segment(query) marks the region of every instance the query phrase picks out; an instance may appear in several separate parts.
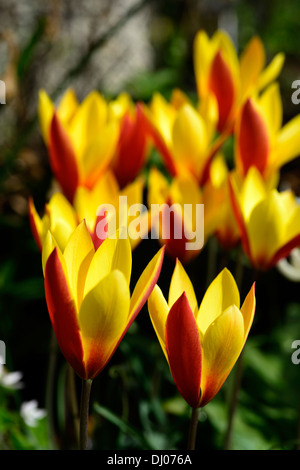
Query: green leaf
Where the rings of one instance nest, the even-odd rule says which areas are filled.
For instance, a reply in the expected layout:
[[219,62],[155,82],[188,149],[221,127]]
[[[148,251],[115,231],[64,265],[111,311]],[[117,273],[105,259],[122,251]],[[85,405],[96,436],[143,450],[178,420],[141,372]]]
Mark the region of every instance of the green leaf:
[[94,410],[100,415],[119,428],[121,432],[125,433],[131,436],[140,446],[146,450],[155,450],[149,442],[147,438],[145,438],[141,432],[130,425],[124,420],[119,417],[105,407],[104,407],[97,403],[94,403]]

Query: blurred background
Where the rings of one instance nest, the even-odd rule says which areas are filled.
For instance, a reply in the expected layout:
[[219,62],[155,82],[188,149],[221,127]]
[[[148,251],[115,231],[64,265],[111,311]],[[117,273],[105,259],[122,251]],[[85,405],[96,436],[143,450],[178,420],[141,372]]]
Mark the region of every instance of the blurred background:
[[[181,88],[193,98],[196,94],[192,55],[194,34],[203,27],[210,36],[220,27],[230,33],[239,54],[253,35],[259,35],[264,43],[268,60],[281,51],[287,56],[279,80],[282,96],[285,122],[300,112],[291,100],[292,82],[300,78],[300,2],[272,0],[261,2],[242,0],[164,0],[109,0],[77,2],[54,0],[37,1],[0,0],[0,78],[6,85],[6,104],[0,104],[0,338],[6,344],[6,363],[0,374],[0,449],[27,449],[74,448],[74,436],[71,405],[65,394],[74,379],[75,391],[79,395],[80,384],[70,375],[64,360],[57,351],[54,366],[50,359],[52,335],[45,299],[40,257],[29,227],[27,208],[28,196],[33,196],[37,209],[42,210],[49,194],[52,180],[46,149],[39,130],[37,118],[38,93],[42,87],[56,102],[69,85],[73,87],[80,101],[94,88],[110,98],[125,90],[136,100],[149,101],[156,90],[169,97],[174,87]],[[299,446],[300,432],[300,366],[292,363],[292,342],[300,338],[300,285],[285,278],[275,269],[260,279],[257,289],[257,311],[255,324],[244,356],[245,366],[232,443],[235,449],[294,449]],[[108,367],[93,383],[90,429],[94,449],[186,449],[189,411],[177,392],[149,320],[147,309],[144,308]],[[222,449],[227,420],[226,398],[231,385],[230,379],[225,388],[201,413],[196,448],[201,449]],[[188,268],[201,299],[203,294],[211,252],[207,247]],[[159,247],[149,239],[146,251],[141,244],[134,256],[135,271],[138,276]],[[48,418],[38,419],[34,428],[21,412],[23,403],[36,399],[39,410],[47,408]],[[283,168],[282,177],[300,197],[299,160]],[[167,257],[160,283],[165,288],[168,284],[175,263]],[[12,377],[13,386],[6,387],[4,377],[19,370],[21,377]],[[249,290],[251,280],[245,272],[241,297]]]

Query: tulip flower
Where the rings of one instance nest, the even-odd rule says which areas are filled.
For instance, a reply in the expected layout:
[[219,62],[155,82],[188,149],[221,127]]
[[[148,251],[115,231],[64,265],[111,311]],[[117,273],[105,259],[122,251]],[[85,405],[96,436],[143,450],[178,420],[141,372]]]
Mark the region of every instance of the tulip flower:
[[208,180],[202,188],[205,213],[205,231],[210,234],[214,234],[223,249],[228,250],[236,246],[240,239],[240,231],[234,213],[231,202],[228,186],[228,181],[230,173],[223,155],[219,152],[214,158],[210,167]]
[[[101,175],[110,168],[114,170],[116,175],[120,179],[119,183],[122,187],[133,180],[141,169],[145,159],[148,147],[143,117],[138,104],[135,108],[129,99],[121,95],[113,102],[108,103],[100,93],[93,91],[79,104],[72,89],[67,91],[56,108],[44,90],[39,94],[39,117],[41,132],[48,149],[51,168],[65,195],[72,203],[78,186],[84,186],[91,190]],[[136,136],[138,132],[138,140]]]
[[144,107],[144,113],[147,119],[148,127],[148,133],[151,137],[154,146],[162,157],[167,170],[172,176],[176,176],[184,174],[192,175],[201,184],[205,179],[210,162],[215,152],[213,139],[215,128],[215,113],[213,107],[208,104],[204,107],[196,108],[180,90],[174,90],[169,103],[160,93],[155,93],[148,107]]
[[202,248],[204,243],[204,231],[205,223],[202,210],[203,206],[202,194],[197,182],[192,176],[184,175],[173,178],[171,182],[156,168],[150,169],[148,184],[148,206],[151,212],[151,234],[152,238],[158,238],[161,244],[166,245],[166,251],[174,258],[179,257],[184,264],[190,261],[198,255]]
[[247,100],[242,108],[240,117],[237,121],[236,128],[236,145],[235,158],[236,166],[242,175],[245,176],[252,165],[258,169],[265,179],[274,178],[282,166],[289,162],[300,154],[300,115],[296,116],[283,126],[282,123],[283,115],[281,98],[278,83],[273,83],[257,98],[252,97]]
[[288,190],[280,192],[272,186],[266,184],[256,167],[251,167],[248,172],[245,178],[241,180],[237,174],[232,174],[229,181],[230,194],[234,212],[240,231],[243,248],[254,268],[260,270],[265,270],[270,269],[277,264],[279,260],[288,256],[292,249],[300,245],[300,207],[297,202],[296,198],[292,191]]
[[205,31],[201,30],[196,35],[194,42],[194,66],[198,95],[200,100],[205,100],[212,95],[217,103],[218,113],[218,121],[217,125],[219,132],[231,132],[233,124],[241,106],[247,98],[259,92],[278,77],[283,65],[284,57],[282,53],[277,54],[266,67],[266,58],[263,44],[258,37],[253,37],[247,45],[240,58],[238,58],[234,45],[230,37],[224,31],[218,30],[210,39]]
[[[64,250],[70,236],[80,222],[85,221],[93,241],[96,250],[107,236],[111,216],[116,218],[113,222],[112,231],[122,225],[128,227],[137,218],[129,215],[129,208],[134,205],[141,205],[143,200],[143,191],[144,183],[142,179],[138,179],[120,191],[117,181],[112,172],[107,172],[100,177],[96,185],[90,190],[84,187],[79,187],[75,193],[73,206],[62,193],[54,193],[45,207],[44,215],[40,217],[36,209],[32,198],[29,199],[29,218],[32,232],[40,252],[49,229],[52,232],[61,250]],[[139,236],[130,236],[131,247],[134,249],[146,234],[149,228],[148,220],[145,220],[141,228]],[[119,204],[120,197],[124,197],[125,204]],[[99,224],[102,219],[103,230],[100,230]],[[146,219],[148,214],[144,214],[141,218]]]
[[127,236],[123,237],[121,232],[117,232],[115,238],[106,238],[96,252],[91,237],[83,220],[70,235],[63,253],[60,249],[53,235],[49,230],[43,248],[46,257],[44,277],[45,281],[45,296],[52,325],[60,348],[65,358],[80,377],[85,381],[94,379],[108,363],[126,333],[139,312],[147,300],[158,278],[162,264],[164,252],[164,248],[160,249],[147,266],[136,284],[131,296],[130,293],[130,284],[132,264],[132,256],[130,243]]
[[130,99],[127,94],[122,93],[117,99],[110,103],[111,112],[116,117],[120,116],[120,128],[118,141],[111,165],[120,187],[123,188],[132,182],[141,172],[146,162],[149,150],[149,139],[146,120],[141,102],[136,104],[135,108],[132,104]]
[[186,272],[178,260],[171,279],[167,302],[160,288],[156,285],[148,300],[148,309],[153,326],[169,366],[173,378],[178,390],[186,402],[194,409],[204,406],[212,400],[221,388],[238,358],[245,344],[253,321],[255,309],[255,286],[254,283],[241,308],[239,291],[232,275],[226,268],[215,278],[208,288],[199,307],[193,286]]

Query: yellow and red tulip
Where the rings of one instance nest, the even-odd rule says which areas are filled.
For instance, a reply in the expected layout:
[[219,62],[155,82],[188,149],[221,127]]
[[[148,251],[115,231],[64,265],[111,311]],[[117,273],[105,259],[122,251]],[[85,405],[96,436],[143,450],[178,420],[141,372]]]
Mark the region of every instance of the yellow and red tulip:
[[[100,245],[107,236],[108,230],[110,227],[110,221],[109,217],[115,217],[113,230],[123,226],[129,228],[131,222],[136,218],[129,215],[129,207],[136,204],[141,205],[143,201],[143,191],[144,183],[142,179],[138,178],[122,190],[120,190],[118,183],[113,173],[109,171],[102,175],[95,186],[90,190],[84,187],[77,188],[72,205],[64,195],[64,194],[57,192],[53,194],[49,201],[45,206],[44,214],[41,218],[36,209],[32,198],[29,199],[29,219],[32,232],[37,245],[41,251],[48,230],[50,230],[57,242],[59,247],[63,251],[70,236],[80,222],[84,220],[94,243],[95,249]],[[149,228],[147,219],[140,229],[139,236],[130,236],[131,246],[133,250],[141,240],[146,235]],[[120,206],[119,201],[121,196],[125,196],[126,205]],[[100,228],[97,224],[102,220],[103,229],[100,234]],[[139,216],[139,222],[142,217],[146,219],[148,215]],[[111,208],[115,209],[112,214]]]
[[242,306],[240,308],[240,295],[234,278],[226,268],[215,278],[208,288],[199,307],[193,286],[186,272],[178,260],[172,276],[167,302],[160,288],[156,285],[148,300],[148,308],[153,326],[170,368],[173,378],[178,390],[187,403],[193,408],[203,407],[214,398],[224,383],[240,354],[245,344],[253,321],[255,310],[255,284],[250,290]]
[[40,93],[39,106],[39,117],[41,132],[48,149],[51,168],[65,195],[72,203],[76,190],[80,185],[91,189],[96,183],[101,175],[110,168],[114,170],[120,180],[119,184],[123,186],[132,181],[141,169],[146,157],[146,152],[148,147],[143,116],[139,104],[135,107],[127,95],[118,97],[115,101],[108,103],[100,93],[93,91],[79,104],[72,89],[67,91],[56,108],[46,93],[43,89]]
[[[120,120],[120,128],[118,141],[111,165],[113,171],[121,188],[123,188],[132,182],[141,172],[146,162],[149,149],[149,141],[147,121],[143,111],[143,107],[141,103],[137,103],[135,107],[130,103],[129,98],[127,98],[127,107],[123,106],[123,111]],[[126,94],[121,94],[111,105],[116,109],[116,104],[119,104],[121,97],[126,104]]]
[[237,168],[244,177],[252,165],[258,169],[265,179],[275,177],[282,166],[287,163],[300,154],[300,117],[299,115],[290,120],[287,124],[282,125],[283,113],[279,87],[277,83],[273,83],[267,87],[265,91],[257,98],[248,98],[242,108],[241,113],[236,126],[236,139],[235,160]]
[[236,246],[240,239],[240,231],[234,213],[231,202],[228,186],[228,181],[230,173],[223,155],[219,152],[214,158],[210,166],[209,176],[202,189],[205,215],[205,232],[208,234],[214,234],[217,238],[222,248],[228,250]]
[[274,187],[266,184],[260,173],[256,167],[251,167],[246,176],[242,181],[237,174],[232,174],[229,181],[230,194],[233,208],[240,231],[243,247],[253,267],[260,270],[266,270],[271,268],[276,265],[279,260],[288,256],[292,249],[300,245],[300,207],[293,192],[289,190],[280,192]]
[[275,56],[271,63],[266,66],[266,57],[263,44],[258,37],[254,37],[249,41],[239,60],[232,39],[223,31],[218,30],[210,39],[205,31],[201,30],[196,34],[194,42],[194,66],[198,95],[200,99],[205,101],[211,94],[217,103],[218,113],[218,132],[231,132],[233,124],[241,106],[247,98],[259,92],[267,85],[277,78],[283,65],[284,55],[280,53]]
[[[199,254],[203,246],[205,221],[201,219],[202,214],[200,210],[203,204],[202,193],[196,180],[190,175],[175,176],[170,182],[157,168],[152,168],[149,173],[148,188],[148,205],[151,215],[151,236],[159,239],[160,243],[166,246],[166,251],[174,258],[178,257],[183,263],[187,263],[192,259]],[[188,204],[189,210],[184,209]]]
[[108,236],[96,252],[91,237],[84,221],[78,225],[69,238],[64,251],[61,251],[52,234],[48,232],[43,248],[45,261],[45,295],[51,321],[59,346],[65,358],[79,376],[83,379],[93,379],[102,371],[109,361],[134,320],[147,300],[159,276],[163,260],[164,248],[160,249],[146,267],[136,284],[131,296],[130,293],[130,284],[132,264],[132,256],[130,243],[127,236],[123,238],[118,231],[114,239]]
[[144,107],[144,113],[147,119],[148,125],[148,132],[152,139],[153,144],[162,157],[167,170],[173,176],[185,174],[191,175],[201,183],[205,180],[210,162],[214,152],[213,139],[215,128],[215,124],[214,120],[215,114],[209,105],[197,109],[180,90],[174,90],[169,103],[160,93],[155,93],[148,107]]

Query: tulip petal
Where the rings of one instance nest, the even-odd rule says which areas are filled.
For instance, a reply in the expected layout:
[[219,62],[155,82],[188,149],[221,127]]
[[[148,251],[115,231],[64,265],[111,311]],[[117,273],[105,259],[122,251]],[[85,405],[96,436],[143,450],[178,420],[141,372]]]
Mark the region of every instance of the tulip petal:
[[92,91],[82,102],[79,106],[75,115],[72,120],[68,130],[68,132],[73,143],[74,149],[80,160],[83,156],[86,149],[86,145],[96,139],[107,121],[107,104],[103,96],[98,91]]
[[139,102],[136,106],[135,116],[131,117],[129,113],[126,113],[122,121],[117,152],[113,165],[114,171],[121,188],[123,188],[132,181],[138,175],[142,168],[145,160],[147,147],[147,130],[146,119],[142,110],[142,106]]
[[[50,231],[48,230],[45,236],[43,241],[42,252],[42,265],[44,275],[45,273],[45,269],[46,263],[50,255],[54,250],[56,248],[61,261],[62,261],[64,269],[65,265],[64,260],[62,260],[62,253],[55,239]],[[65,268],[65,275],[67,276],[67,271]]]
[[253,87],[257,85],[259,77],[263,69],[266,60],[264,47],[262,41],[257,37],[253,37],[248,43],[246,48],[243,52],[240,59],[241,90],[243,97],[249,93],[251,93]]
[[46,300],[50,317],[59,346],[64,356],[80,377],[85,378],[85,373],[83,362],[83,350],[77,317],[76,307],[67,282],[61,260],[56,249],[54,249],[47,261],[45,268],[45,292]]
[[282,53],[277,53],[270,63],[262,72],[259,78],[258,88],[261,90],[274,80],[277,78],[281,71],[284,64],[285,59],[285,55]]
[[212,55],[214,51],[215,52],[213,47],[211,47],[211,42],[205,30],[201,30],[197,32],[194,40],[193,51],[193,58],[194,70],[197,88],[198,94],[201,98],[207,96],[208,89],[207,88],[207,78],[209,74],[209,68],[213,59]]
[[277,250],[283,240],[284,228],[284,224],[282,218],[280,195],[276,190],[271,190],[273,191],[254,207],[250,215],[247,225],[247,230],[250,249],[250,256],[252,263],[258,267],[263,267],[267,266],[269,261]]
[[174,271],[171,279],[169,293],[168,304],[170,308],[182,294],[184,292],[185,292],[191,308],[195,316],[198,309],[198,304],[193,285],[188,276],[180,261],[177,259]]
[[244,344],[244,322],[242,314],[236,305],[231,305],[212,323],[208,326],[203,339],[203,363],[201,387],[202,394],[201,399],[200,406],[207,404],[218,392],[224,383],[240,354]]
[[163,351],[168,362],[165,341],[165,327],[169,311],[169,307],[163,295],[161,289],[156,284],[153,290],[149,297],[148,302],[148,309],[151,320],[153,326]]
[[50,229],[62,251],[63,251],[72,232],[77,228],[78,222],[76,214],[73,207],[63,194],[56,192],[58,193],[54,193],[49,202],[46,206],[45,211],[49,215],[50,225]]
[[293,249],[299,247],[300,245],[300,234],[299,234],[280,247],[273,256],[271,260],[269,261],[268,268],[274,267],[281,259],[288,257]]
[[274,163],[276,170],[282,166],[287,163],[300,153],[300,115],[297,115],[286,124],[282,127],[278,134],[277,139],[276,145],[274,150],[274,154],[272,159]]
[[189,104],[185,104],[178,112],[177,116],[174,122],[173,131],[173,154],[179,166],[188,167],[190,172],[195,172],[195,175],[201,174],[205,163],[204,154],[207,147],[207,135],[204,121],[199,113]]
[[209,87],[211,91],[215,94],[218,104],[219,113],[219,117],[218,128],[220,132],[224,131],[232,110],[235,99],[235,85],[231,71],[223,57],[223,56],[220,50],[216,55],[212,63],[210,72],[209,81]]
[[270,150],[268,130],[265,122],[258,110],[254,104],[253,100],[248,99],[243,107],[238,130],[237,144],[238,160],[237,164],[240,165],[243,174],[246,175],[251,166],[255,166],[262,174],[266,167]]
[[246,225],[241,205],[237,191],[236,185],[233,179],[230,174],[228,181],[229,195],[235,219],[239,229],[242,243],[245,253],[249,256],[250,251]]
[[83,296],[84,289],[87,272],[94,254],[94,246],[86,226],[85,221],[83,221],[77,227],[70,237],[63,254],[66,264],[68,275],[68,280],[71,292],[76,306],[78,310]]
[[241,312],[243,317],[244,323],[244,345],[246,341],[251,327],[253,322],[255,311],[256,306],[255,289],[255,284],[254,282],[250,290],[245,299],[241,308]]
[[94,288],[96,284],[113,270],[117,270],[123,273],[128,285],[130,282],[132,262],[132,255],[130,241],[126,235],[123,239],[120,235],[120,231],[117,230],[115,238],[109,237],[105,239],[97,250],[90,264],[87,274],[85,283],[84,294],[85,295],[92,289]]
[[196,318],[200,331],[204,334],[208,327],[231,305],[236,305],[238,309],[240,305],[240,297],[238,288],[232,275],[228,269],[224,268],[212,282],[208,288],[204,296],[200,306],[197,318]]
[[70,88],[65,92],[61,100],[57,109],[58,116],[62,123],[64,123],[67,127],[68,125],[75,114],[77,110],[79,105],[78,102],[76,95],[73,89]]
[[84,360],[88,378],[94,378],[105,366],[110,359],[128,322],[128,314],[130,302],[130,295],[128,283],[123,274],[119,270],[114,270],[101,280],[84,298],[81,305],[79,313],[79,323],[83,341],[84,353]]
[[137,282],[134,289],[131,297],[130,308],[130,313],[129,315],[132,322],[136,316],[145,304],[155,285],[156,284],[161,271],[165,251],[165,247],[163,246],[150,261],[144,270]]
[[76,158],[72,143],[65,130],[59,120],[55,111],[51,123],[49,145],[49,152],[51,168],[57,180],[61,186],[67,198],[72,201],[77,187],[79,183],[79,179]]
[[[276,141],[277,135],[281,128],[282,124],[283,111],[282,106],[282,101],[279,86],[280,85],[276,82],[270,85],[262,94],[259,99],[259,104],[262,111],[264,115],[270,131],[271,146],[276,145]],[[270,156],[272,157],[272,153]]]
[[164,109],[167,105],[164,100],[159,94],[154,94],[152,101],[152,109],[157,99],[164,104],[161,110],[159,103],[157,107],[158,111],[154,112],[151,108],[151,112],[146,106],[142,108],[145,120],[145,126],[148,135],[157,150],[161,155],[167,168],[171,175],[177,174],[177,170],[170,148],[170,144],[172,140],[173,116],[172,118],[168,115],[169,113]]
[[40,130],[44,141],[47,146],[49,142],[49,131],[54,112],[55,112],[55,107],[45,90],[40,90],[39,93],[38,114]]
[[80,163],[82,178],[82,183],[89,188],[92,188],[97,182],[99,178],[108,168],[112,160],[116,148],[119,131],[119,127],[115,121],[104,126],[98,136],[90,142],[83,154]]
[[196,321],[185,292],[183,293],[172,306],[166,321],[165,337],[167,354],[168,354],[170,369],[175,383],[180,393],[189,405],[194,408],[198,407],[200,396],[200,389],[202,366],[202,351],[199,333]]
[[40,252],[42,251],[42,241],[43,225],[42,221],[37,212],[35,207],[34,202],[32,197],[29,197],[28,204],[28,211],[30,227],[35,241]]

